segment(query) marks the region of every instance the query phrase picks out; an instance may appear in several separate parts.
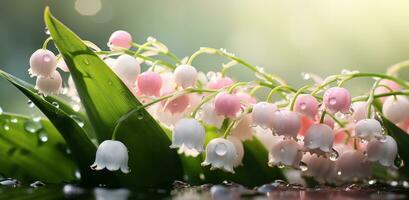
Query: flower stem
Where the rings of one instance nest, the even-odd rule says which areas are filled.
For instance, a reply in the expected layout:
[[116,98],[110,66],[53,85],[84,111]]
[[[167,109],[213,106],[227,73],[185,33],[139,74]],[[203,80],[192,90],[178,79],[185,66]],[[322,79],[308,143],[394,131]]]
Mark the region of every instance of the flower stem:
[[46,50],[49,43],[52,39],[52,37],[48,37],[44,42],[42,47],[45,51]]
[[295,104],[297,97],[307,89],[311,87],[313,85],[307,85],[302,87],[294,94],[294,98],[293,96],[290,106],[290,111],[293,111],[294,109]]

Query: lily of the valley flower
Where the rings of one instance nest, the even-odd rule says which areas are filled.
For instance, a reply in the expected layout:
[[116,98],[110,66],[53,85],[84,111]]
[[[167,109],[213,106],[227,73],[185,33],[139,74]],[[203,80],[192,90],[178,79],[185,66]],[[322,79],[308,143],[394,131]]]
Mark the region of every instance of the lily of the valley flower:
[[106,140],[100,144],[97,150],[96,155],[95,162],[91,165],[91,169],[96,170],[101,170],[105,168],[109,170],[110,171],[115,171],[120,169],[123,173],[129,173],[130,171],[128,165],[128,152],[127,148],[122,142],[114,140]]
[[380,140],[376,139],[372,139],[366,146],[367,160],[373,162],[377,162],[383,166],[388,167],[397,167],[394,165],[394,161],[397,156],[398,151],[396,142],[391,136],[387,135],[386,134],[385,138]]
[[112,67],[112,70],[116,73],[118,77],[122,79],[122,81],[126,83],[127,85],[134,86],[135,83],[139,74],[140,74],[140,65],[139,63],[134,57],[127,54],[123,54],[116,59],[116,61]]
[[197,71],[193,66],[184,64],[182,65],[180,65],[175,69],[174,74],[174,79],[176,83],[184,89],[195,85],[197,80]]
[[253,106],[252,113],[252,117],[254,125],[259,126],[263,127],[261,128],[266,128],[270,127],[272,120],[272,116],[273,114],[277,109],[276,105],[266,102],[259,102]]
[[368,162],[366,162],[364,152],[360,150],[348,150],[344,152],[343,152],[338,159],[335,164],[335,168],[334,172],[336,177],[339,179],[344,180],[348,180],[352,181],[357,179],[364,178],[368,177],[370,174],[370,166]]
[[119,30],[112,33],[109,39],[108,46],[112,50],[114,50],[122,48],[129,49],[132,45],[132,38],[131,34],[126,31],[120,30]]
[[373,119],[362,119],[356,124],[355,131],[355,135],[356,137],[364,140],[369,141],[375,137],[376,138],[381,138],[383,130],[381,125],[377,120]]
[[328,125],[324,124],[313,124],[307,131],[305,135],[304,142],[304,144],[305,150],[311,153],[314,153],[320,156],[322,155],[324,156],[333,151],[333,147],[334,135],[333,131]]
[[348,90],[344,88],[340,87],[333,87],[325,91],[323,99],[325,107],[331,112],[333,113],[340,112],[345,114],[350,112],[351,100],[351,96]]
[[273,129],[273,133],[283,136],[286,138],[292,138],[296,139],[298,133],[301,127],[301,121],[300,117],[297,113],[287,110],[278,110],[272,114],[273,116],[271,125]]
[[389,96],[385,101],[382,108],[382,111],[386,118],[388,118],[391,122],[395,123],[399,123],[403,122],[409,118],[409,99],[405,96]]
[[210,102],[212,103],[208,103],[202,106],[201,116],[201,120],[202,120],[204,124],[211,125],[216,126],[214,127],[220,128],[222,125],[224,119],[226,119],[223,116],[219,115],[215,112],[215,108],[214,103]]
[[233,166],[236,167],[240,165],[242,165],[242,160],[244,156],[244,148],[242,143],[237,137],[230,135],[227,139],[231,142],[232,142],[235,148],[237,156],[234,162]]
[[176,123],[173,129],[172,139],[172,143],[171,148],[179,148],[179,153],[183,153],[188,156],[196,157],[199,153],[203,151],[203,147],[205,138],[205,129],[197,120],[189,118],[183,118]]
[[31,76],[42,76],[47,77],[51,75],[56,69],[57,68],[56,63],[56,57],[53,52],[43,49],[39,49],[33,53],[30,58],[30,67],[29,72]]
[[281,168],[285,166],[290,166],[298,169],[300,166],[300,162],[302,158],[301,146],[296,142],[293,140],[289,139],[287,140],[283,140],[275,144],[270,151],[270,158],[268,162],[269,166],[277,166]]
[[217,138],[212,140],[207,144],[206,149],[206,157],[205,161],[200,165],[204,166],[211,165],[211,170],[217,169],[221,169],[228,172],[234,173],[233,167],[235,163],[235,161],[237,157],[238,156],[234,145],[231,141],[221,138]]
[[54,94],[58,94],[60,91],[62,87],[62,79],[60,74],[58,71],[54,71],[48,76],[38,76],[36,82],[36,87],[39,91],[41,93],[45,95]]

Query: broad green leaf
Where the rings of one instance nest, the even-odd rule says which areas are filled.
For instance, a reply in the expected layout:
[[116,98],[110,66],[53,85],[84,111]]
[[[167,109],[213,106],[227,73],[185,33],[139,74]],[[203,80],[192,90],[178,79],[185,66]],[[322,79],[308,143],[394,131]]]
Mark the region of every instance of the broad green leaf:
[[6,113],[0,114],[0,172],[3,176],[15,178],[21,181],[31,181],[40,180],[49,183],[57,183],[65,181],[75,180],[74,173],[75,175],[76,166],[67,153],[67,147],[64,140],[58,132],[48,120],[35,121],[25,116]]
[[[69,68],[77,89],[79,95],[92,125],[100,142],[104,140],[111,139],[114,128],[116,126],[117,120],[129,112],[141,106],[141,104],[133,95],[127,87],[97,55],[92,50],[88,48],[80,38],[59,21],[51,15],[47,8],[44,15],[46,24],[56,45],[63,57]],[[130,117],[119,127],[116,139],[122,141],[127,147],[129,151],[129,166],[133,172],[125,175],[119,172],[114,172],[120,179],[122,184],[132,187],[146,186],[168,184],[175,180],[180,179],[182,174],[182,168],[177,153],[169,148],[170,141],[163,130],[153,118],[142,108],[137,115]]]
[[386,130],[386,132],[396,140],[398,147],[398,152],[401,158],[405,164],[402,168],[399,169],[401,175],[403,175],[408,178],[409,178],[409,134],[404,131],[398,127],[393,123],[389,121],[386,117],[382,116],[383,125]]
[[[82,182],[86,185],[92,185],[100,183],[103,179],[98,179],[99,174],[92,171],[89,166],[94,162],[96,147],[91,141],[85,132],[71,116],[62,110],[58,108],[51,103],[47,101],[41,96],[22,85],[23,81],[16,78],[0,70],[0,76],[4,78],[14,85],[18,89],[25,95],[46,115],[51,122],[60,133],[66,142],[72,153],[73,158],[77,165],[82,175]],[[107,178],[108,182],[114,181],[116,180]]]

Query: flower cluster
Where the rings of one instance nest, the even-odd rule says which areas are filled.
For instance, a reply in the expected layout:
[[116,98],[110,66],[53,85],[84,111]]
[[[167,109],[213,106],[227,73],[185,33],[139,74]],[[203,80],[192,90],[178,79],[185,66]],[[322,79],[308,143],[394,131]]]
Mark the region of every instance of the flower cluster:
[[[269,151],[268,165],[272,167],[300,169],[305,176],[313,176],[319,181],[337,181],[362,179],[370,176],[369,166],[377,164],[392,170],[396,169],[394,162],[398,157],[397,142],[384,131],[379,115],[383,115],[404,130],[409,132],[409,117],[408,82],[389,75],[365,73],[347,71],[324,79],[312,74],[303,74],[314,78],[312,83],[299,89],[295,89],[287,84],[280,78],[264,72],[262,68],[251,65],[223,49],[202,48],[191,56],[180,59],[168,50],[164,44],[151,37],[143,44],[135,44],[127,31],[118,31],[113,33],[109,39],[108,45],[111,51],[101,51],[97,48],[92,48],[122,81],[155,119],[172,130],[172,143],[170,147],[187,156],[197,156],[203,152],[206,157],[201,165],[234,173],[234,168],[241,165],[244,153],[243,141],[256,138],[262,142]],[[60,56],[56,57],[51,51],[41,49],[32,54],[30,61],[30,74],[37,76],[37,88],[42,94],[59,93],[61,86],[61,77],[57,69],[57,60],[63,62]],[[96,161],[92,166],[93,170],[103,169],[129,171],[127,166],[128,154],[126,147],[120,141],[110,140],[101,143],[96,154]],[[222,56],[229,59],[220,72],[201,72],[192,64],[195,58],[203,54],[210,54]],[[369,77],[374,79],[373,86],[366,95],[353,97],[348,89],[343,86],[345,82],[358,77]],[[238,82],[227,76],[227,69],[237,65],[243,65],[255,74],[256,80],[248,82]],[[217,128],[222,134],[206,142],[206,127]],[[71,82],[67,95],[76,96],[75,88]],[[169,57],[175,64],[159,59],[157,55]],[[263,99],[260,89],[267,88],[270,92]],[[147,65],[147,70],[141,73],[141,65]],[[69,72],[66,65],[62,65],[61,71]]]

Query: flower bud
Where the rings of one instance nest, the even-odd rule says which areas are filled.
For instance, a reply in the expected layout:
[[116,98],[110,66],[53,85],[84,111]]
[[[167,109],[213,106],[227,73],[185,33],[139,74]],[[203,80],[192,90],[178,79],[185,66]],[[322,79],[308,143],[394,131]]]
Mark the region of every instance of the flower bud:
[[381,125],[377,120],[373,119],[363,119],[358,122],[357,123],[355,129],[355,135],[356,137],[364,140],[369,141],[375,137],[377,138],[381,138],[383,133],[383,130]]
[[228,77],[218,77],[214,79],[209,82],[208,81],[207,87],[210,89],[219,89],[230,86],[231,85],[234,83],[232,79]]
[[233,128],[231,134],[232,135],[239,139],[243,141],[250,139],[252,139],[253,135],[252,133],[253,131],[251,125],[252,127],[252,120],[250,114],[247,114],[244,118],[240,120],[236,127]]
[[333,113],[340,112],[345,114],[349,112],[350,111],[351,101],[351,96],[348,90],[344,88],[338,87],[333,87],[329,89],[324,93],[324,104],[327,109],[331,112]]
[[316,98],[309,94],[302,94],[298,96],[295,102],[295,105],[294,109],[295,111],[308,116],[311,118],[315,118],[314,117],[318,112],[319,107],[319,103],[316,99]]
[[301,122],[300,117],[297,113],[286,110],[278,110],[272,114],[273,118],[272,119],[271,126],[273,129],[273,133],[284,136],[284,137],[289,138],[291,137],[295,139],[297,138],[297,135],[301,127]]
[[157,73],[149,71],[142,73],[137,79],[137,83],[139,91],[143,94],[150,96],[159,96],[162,84],[162,80],[160,75]]
[[271,127],[270,126],[272,121],[273,115],[277,109],[277,107],[273,104],[265,102],[259,102],[253,106],[252,113],[253,124],[256,125],[260,126],[263,128]]
[[134,85],[140,72],[140,65],[139,63],[134,57],[127,54],[123,54],[117,58],[115,63],[112,67],[112,70],[116,73],[118,77],[122,79],[122,81],[129,85]]
[[115,171],[120,169],[124,173],[129,173],[130,171],[128,167],[128,151],[126,147],[122,142],[114,140],[106,140],[100,144],[97,150],[96,155],[95,162],[90,166],[94,170],[101,170],[105,168],[106,168],[110,171]]
[[296,142],[292,140],[282,140],[274,145],[271,150],[270,153],[270,158],[269,163],[268,161],[269,166],[277,166],[281,168],[285,166],[290,166],[298,169],[300,166],[300,162],[302,158],[301,146]]
[[109,46],[111,50],[113,50],[118,49],[114,47],[116,47],[128,49],[132,46],[132,38],[131,34],[127,32],[122,30],[119,30],[112,33],[109,39],[108,46]]
[[403,122],[409,118],[409,101],[407,97],[403,96],[399,95],[401,96],[389,96],[385,101],[383,105],[382,111],[386,118],[388,118],[391,122],[395,123],[399,123]]
[[200,165],[204,166],[211,165],[211,170],[217,169],[221,169],[228,172],[234,173],[233,167],[235,163],[235,161],[237,157],[237,153],[233,143],[231,141],[221,138],[217,138],[212,140],[207,144],[206,149],[206,156],[205,161]]
[[203,151],[203,147],[205,138],[205,130],[203,126],[197,121],[195,119],[183,118],[176,123],[173,129],[172,140],[172,144],[169,148],[179,148],[179,153],[183,153],[188,156],[196,157],[199,153]]
[[175,69],[174,73],[174,77],[176,84],[177,84],[183,88],[185,89],[186,88],[191,87],[195,85],[197,80],[197,70],[192,66],[185,64],[181,65],[180,65]]
[[30,65],[29,74],[32,76],[42,76],[46,77],[51,76],[51,75],[56,69],[57,68],[56,63],[56,58],[53,52],[43,49],[38,49],[31,55],[30,60]]
[[313,124],[307,131],[304,138],[304,146],[307,152],[314,153],[318,155],[325,155],[332,152],[333,151],[332,146],[333,148],[334,135],[333,131],[328,125],[322,124]]
[[398,152],[397,145],[396,141],[390,136],[386,134],[385,138],[380,140],[376,139],[372,139],[366,146],[367,160],[373,162],[377,162],[383,166],[388,167],[395,167],[394,165],[394,161],[396,157]]
[[57,94],[61,91],[62,85],[62,79],[60,74],[58,71],[54,71],[48,76],[47,77],[43,76],[38,76],[36,82],[36,87],[39,91],[41,93],[45,95],[53,94]]
[[219,93],[215,98],[215,110],[218,115],[222,115],[226,117],[232,118],[236,117],[236,115],[240,110],[241,107],[240,100],[237,96],[233,94],[229,94],[225,92],[221,92],[223,93]]
[[224,118],[225,117],[216,114],[214,104],[212,103],[206,103],[206,104],[202,106],[201,115],[201,119],[205,125],[212,125],[218,128],[221,128]]

